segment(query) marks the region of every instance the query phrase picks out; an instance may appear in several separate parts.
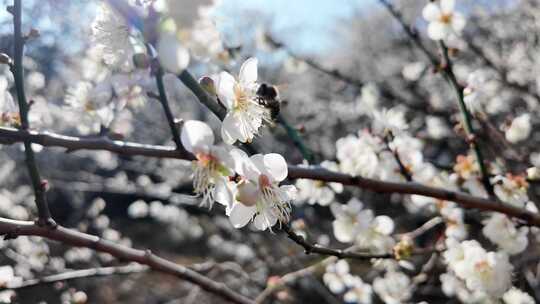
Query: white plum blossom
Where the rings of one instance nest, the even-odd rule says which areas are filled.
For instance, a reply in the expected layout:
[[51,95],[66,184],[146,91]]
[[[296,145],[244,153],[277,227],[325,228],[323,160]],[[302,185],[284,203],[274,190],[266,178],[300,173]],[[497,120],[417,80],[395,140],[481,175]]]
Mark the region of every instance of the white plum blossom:
[[330,264],[326,267],[326,271],[323,276],[323,281],[332,293],[337,294],[343,293],[346,289],[346,282],[351,274],[349,273],[350,269],[348,262],[345,260],[340,260],[335,263]]
[[447,249],[443,254],[448,267],[455,273],[457,277],[465,281],[466,286],[470,290],[483,292],[495,298],[499,298],[511,287],[512,273],[513,267],[510,263],[507,254],[503,252],[488,252],[476,241],[472,240],[459,243],[455,240],[451,239],[447,239]]
[[132,65],[132,57],[135,53],[134,48],[131,42],[130,31],[129,27],[125,20],[106,3],[102,1],[95,19],[92,24],[92,33],[94,42],[99,46],[103,53],[103,57],[106,64],[117,66],[127,69],[131,69]]
[[514,287],[513,287],[505,293],[502,298],[505,304],[532,304],[536,303],[533,297],[531,297],[528,293],[524,292],[521,290]]
[[394,229],[394,224],[391,218],[387,216],[374,216],[372,210],[367,209],[363,210],[363,204],[357,199],[353,197],[345,206],[334,202],[330,207],[335,219],[332,223],[335,237],[338,241],[346,243],[352,242],[360,248],[368,250],[374,253],[386,253],[390,252],[395,243],[394,239],[390,236]]
[[161,34],[157,46],[158,58],[161,65],[164,69],[170,72],[175,74],[179,74],[188,66],[190,59],[189,53],[187,49],[183,47],[181,43],[174,33],[165,32]]
[[367,283],[363,282],[361,278],[357,276],[351,276],[346,280],[346,284],[349,290],[344,294],[344,301],[347,303],[370,304],[372,303],[372,295],[373,291],[371,286]]
[[524,207],[529,200],[528,193],[527,195],[528,184],[525,179],[519,176],[514,176],[512,175],[502,176],[499,175],[494,177],[491,181],[494,185],[494,191],[497,197],[503,202],[514,206],[520,208]]
[[452,34],[459,35],[464,28],[466,23],[464,16],[460,13],[454,11],[455,4],[455,0],[440,0],[438,4],[430,2],[425,6],[422,12],[423,17],[429,22],[427,31],[429,39],[438,40],[442,40],[447,38]]
[[5,266],[1,266],[0,269],[0,288],[8,288],[12,286],[16,286],[23,282],[23,278],[21,277],[17,277],[12,266],[7,265]]
[[380,140],[376,138],[366,131],[361,131],[358,136],[350,135],[346,137],[338,139],[336,143],[336,156],[339,161],[341,170],[343,172],[354,176],[371,177],[375,177],[379,168],[379,161],[378,154],[383,148]]
[[374,133],[379,134],[384,136],[389,132],[396,135],[407,129],[408,125],[405,119],[405,113],[398,108],[394,107],[389,109],[384,108],[381,110],[374,110],[372,114],[373,118],[372,127]]
[[532,128],[530,118],[531,120],[530,114],[523,114],[513,119],[511,126],[506,130],[505,135],[506,139],[511,143],[516,143],[524,140],[528,138],[531,132]]
[[410,278],[405,274],[401,272],[392,270],[387,272],[383,277],[377,277],[373,282],[373,289],[377,294],[385,303],[390,304],[397,304],[406,302],[410,299],[412,295],[413,289]]
[[516,228],[514,223],[504,214],[495,213],[490,216],[491,217],[483,222],[485,226],[482,231],[485,236],[493,243],[497,245],[502,250],[511,255],[517,254],[525,250],[528,244],[528,237],[529,227],[524,227]]
[[227,114],[223,121],[222,126],[221,133],[223,141],[228,144],[232,144],[238,141],[245,143],[251,142],[265,121],[270,122],[271,120],[269,111],[264,107],[259,104],[256,92],[258,88],[257,78],[258,78],[257,66],[258,62],[256,58],[249,58],[241,65],[238,82],[233,76],[226,72],[220,72],[217,90],[218,96],[227,108]]
[[468,109],[472,112],[480,112],[482,109],[482,102],[484,98],[482,98],[484,94],[482,90],[486,83],[486,79],[485,74],[481,71],[476,71],[469,74],[467,80],[467,85],[463,91],[464,97],[464,101]]
[[235,165],[233,158],[226,149],[222,147],[214,146],[214,135],[210,127],[205,122],[194,120],[189,120],[184,123],[181,134],[181,141],[186,150],[194,154],[197,160],[193,162],[194,171],[193,178],[193,185],[195,193],[202,196],[201,205],[211,208],[214,202],[217,201],[229,207],[232,203],[231,195],[228,183],[230,176],[234,175],[233,169]]
[[[311,205],[318,204],[322,206],[327,206],[334,201],[335,193],[341,193],[343,190],[343,185],[339,183],[326,183],[326,182],[309,179],[299,179],[295,182],[298,189],[298,196],[297,198],[298,202],[306,202]],[[323,161],[320,165],[320,167],[335,172],[339,171],[339,167],[337,163],[330,161]]]
[[8,89],[9,84],[7,79],[4,77],[0,77],[0,126],[19,126],[21,122],[19,112],[14,100]]
[[463,303],[471,304],[482,303],[489,303],[489,302],[485,293],[480,291],[472,291],[468,289],[463,281],[457,278],[454,274],[450,273],[444,273],[440,275],[441,287],[442,290],[445,295],[450,297],[455,296]]
[[236,172],[241,176],[241,180],[237,185],[234,200],[232,207],[228,212],[230,220],[235,228],[239,228],[244,226],[252,220],[256,228],[260,230],[265,230],[272,227],[277,223],[282,224],[289,222],[291,209],[291,202],[295,199],[297,190],[295,186],[291,185],[278,185],[288,176],[288,168],[285,160],[280,154],[272,153],[263,155],[259,153],[248,158],[246,154],[241,150],[235,149],[234,154]]

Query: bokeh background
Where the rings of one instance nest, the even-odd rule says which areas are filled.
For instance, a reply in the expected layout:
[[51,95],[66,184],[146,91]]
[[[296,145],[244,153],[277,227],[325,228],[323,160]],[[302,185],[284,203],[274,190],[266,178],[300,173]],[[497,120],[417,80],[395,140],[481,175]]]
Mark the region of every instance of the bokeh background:
[[[467,146],[461,135],[453,130],[459,119],[453,93],[402,31],[398,23],[374,0],[258,0],[254,1],[226,0],[213,9],[212,15],[228,52],[227,61],[192,59],[189,69],[197,77],[213,74],[223,69],[237,72],[241,63],[250,56],[258,57],[260,79],[278,86],[283,100],[281,114],[301,135],[316,164],[325,159],[335,160],[336,140],[370,126],[365,103],[405,110],[411,134],[424,142],[424,158],[450,172],[458,154],[466,154]],[[271,276],[284,274],[319,261],[322,257],[307,255],[281,233],[257,232],[250,228],[234,229],[219,208],[209,211],[198,207],[198,198],[192,195],[190,162],[119,156],[105,151],[77,151],[71,154],[56,148],[45,148],[38,153],[37,160],[43,176],[50,181],[49,200],[54,217],[61,224],[140,248],[150,248],[156,253],[180,263],[198,263],[205,274],[250,297],[255,297],[265,286]],[[491,77],[486,89],[490,128],[479,127],[488,158],[504,163],[511,172],[522,172],[536,160],[530,156],[539,149],[540,135],[534,132],[528,141],[517,145],[502,145],[498,137],[514,116],[527,112],[533,113],[533,131],[540,122],[538,93],[540,5],[534,0],[461,0],[457,8],[467,16],[468,22],[463,36],[448,43],[456,51],[455,70],[460,81],[465,82],[471,71],[482,70]],[[27,93],[34,102],[32,122],[33,128],[71,135],[91,136],[100,132],[94,121],[72,109],[67,101],[79,82],[107,68],[91,55],[91,24],[97,12],[98,0],[26,0],[24,4],[24,29],[39,28],[40,37],[28,42],[25,60]],[[75,290],[86,293],[89,303],[220,303],[219,299],[189,284],[164,275],[145,273],[75,280],[64,283],[46,284],[17,291],[16,303],[72,303]],[[84,249],[75,249],[34,238],[21,237],[0,243],[0,264],[13,265],[18,275],[28,279],[67,270],[121,264],[107,256]],[[110,127],[111,132],[126,140],[150,144],[173,145],[159,102],[147,97],[135,94],[128,98],[129,105],[117,114]],[[16,219],[32,219],[35,213],[32,190],[28,182],[21,145],[0,145],[0,215]],[[416,228],[430,217],[429,213],[407,212],[406,198],[398,195],[383,195],[357,189],[349,189],[335,198],[344,203],[354,195],[377,213],[392,216],[400,233]],[[328,208],[315,205],[298,204],[293,211],[294,227],[308,230],[310,240],[338,248],[347,247],[334,239],[331,225],[333,218]],[[342,303],[321,281],[319,275],[304,277],[273,301],[283,303]],[[187,88],[179,86],[169,89],[173,111],[178,118],[206,120],[219,133],[219,121],[200,104]],[[282,153],[290,163],[299,164],[304,160],[281,125],[265,129],[255,143],[261,151]],[[425,0],[394,1],[408,23],[416,25],[431,50],[437,47],[424,36],[426,22],[420,17]],[[416,291],[412,302],[455,303],[440,291],[436,274],[427,283]],[[12,53],[12,18],[4,9],[11,1],[0,1],[0,52]],[[189,29],[200,18],[199,9],[211,1],[179,0],[174,3],[182,8],[182,25]],[[526,267],[538,266],[537,246],[515,258]],[[354,269],[368,281],[377,274],[368,263],[354,263]],[[500,80],[500,70],[510,80],[525,87],[526,91],[510,87]],[[1,67],[0,74],[12,91],[13,82],[6,67]],[[441,233],[435,230],[419,242],[428,245]],[[531,291],[532,287],[518,274],[515,285]],[[470,231],[481,229],[481,225],[471,219]],[[346,80],[331,75],[334,70],[347,76]],[[426,263],[425,257],[413,259],[415,265]],[[536,188],[533,184],[530,197],[536,196]]]

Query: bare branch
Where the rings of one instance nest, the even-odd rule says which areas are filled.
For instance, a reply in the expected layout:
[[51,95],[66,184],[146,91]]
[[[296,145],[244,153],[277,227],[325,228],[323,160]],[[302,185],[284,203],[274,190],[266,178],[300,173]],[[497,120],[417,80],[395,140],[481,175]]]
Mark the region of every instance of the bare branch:
[[13,290],[27,288],[41,285],[78,279],[82,278],[97,277],[120,275],[124,275],[143,272],[147,271],[150,268],[139,264],[131,264],[129,265],[122,266],[102,267],[69,271],[34,279],[25,280],[16,285],[11,285],[8,287],[1,287],[0,290],[9,289]]
[[102,239],[98,237],[62,227],[63,226],[49,227],[40,226],[32,222],[9,220],[11,219],[0,218],[0,235],[4,235],[6,239],[15,238],[19,236],[38,236],[57,241],[69,245],[79,247],[85,247],[100,252],[109,254],[120,260],[134,262],[148,266],[154,270],[170,274],[199,286],[203,289],[234,303],[244,304],[253,303],[253,301],[230,289],[224,284],[210,279],[186,267],[157,256],[149,250],[139,250]]
[[[30,110],[30,106],[26,98],[24,84],[24,77],[23,56],[25,39],[22,35],[22,5],[21,0],[15,0],[12,12],[14,17],[14,61],[11,67],[11,71],[14,77],[21,122],[21,129],[26,130],[30,129],[28,114]],[[47,225],[54,226],[55,223],[51,216],[45,192],[48,186],[46,181],[42,180],[37,166],[31,141],[25,140],[24,147],[27,167],[32,183],[35,195],[35,199],[38,211],[39,225]]]
[[463,126],[466,132],[467,137],[467,141],[474,152],[476,156],[480,171],[483,186],[491,198],[495,200],[496,198],[494,191],[489,179],[489,174],[485,164],[482,152],[478,144],[472,124],[472,118],[464,102],[463,89],[459,84],[453,70],[452,63],[449,56],[448,49],[442,40],[438,42],[442,57],[442,62],[440,62],[435,55],[430,52],[424,44],[414,28],[406,23],[400,12],[387,0],[378,0],[398,22],[409,37],[414,43],[424,54],[430,61],[435,69],[440,70],[453,89],[456,95],[459,108],[462,116]]
[[[315,169],[289,165],[288,170],[288,178],[293,179],[304,178],[344,184],[382,193],[416,194],[454,202],[464,208],[498,212],[523,220],[527,225],[540,226],[540,216],[523,209],[514,207],[509,205],[499,204],[489,199],[474,196],[461,192],[457,192],[439,188],[431,187],[412,182],[406,183],[390,182],[360,177],[356,177],[346,174],[335,172],[320,168]],[[9,144],[27,140],[44,146],[65,148],[70,151],[79,150],[104,150],[123,155],[136,155],[163,158],[193,160],[195,156],[177,151],[174,147],[147,145],[135,143],[111,140],[107,138],[82,138],[66,136],[53,133],[41,133],[33,131],[18,130],[12,128],[0,127],[0,143]]]

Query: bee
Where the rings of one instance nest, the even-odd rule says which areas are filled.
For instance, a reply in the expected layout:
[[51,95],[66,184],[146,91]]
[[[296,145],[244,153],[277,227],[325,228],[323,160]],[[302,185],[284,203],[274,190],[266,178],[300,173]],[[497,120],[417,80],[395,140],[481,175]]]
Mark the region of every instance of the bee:
[[258,103],[262,106],[266,108],[270,111],[270,115],[272,120],[276,120],[280,112],[281,102],[278,89],[276,86],[264,83],[262,83],[259,87],[256,92]]

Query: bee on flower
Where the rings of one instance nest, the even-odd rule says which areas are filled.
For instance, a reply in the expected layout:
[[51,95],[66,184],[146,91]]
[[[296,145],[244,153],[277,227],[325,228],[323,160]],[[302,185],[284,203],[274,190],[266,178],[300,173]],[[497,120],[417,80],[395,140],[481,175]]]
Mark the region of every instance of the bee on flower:
[[227,114],[223,122],[221,131],[222,139],[228,144],[232,144],[238,141],[245,143],[253,140],[254,136],[258,134],[260,128],[264,122],[271,123],[272,121],[269,110],[260,104],[258,100],[257,92],[259,85],[257,82],[257,66],[258,62],[256,58],[250,58],[241,65],[238,81],[230,74],[226,72],[221,72],[217,86],[217,95],[227,108]]
[[222,147],[214,146],[214,135],[211,129],[206,123],[195,120],[189,120],[184,123],[181,134],[181,141],[186,150],[194,154],[197,159],[193,163],[194,170],[193,179],[194,192],[202,197],[201,206],[211,208],[215,200],[227,206],[229,206],[232,201],[229,181],[229,177],[234,175],[234,163],[233,159],[227,150]]

